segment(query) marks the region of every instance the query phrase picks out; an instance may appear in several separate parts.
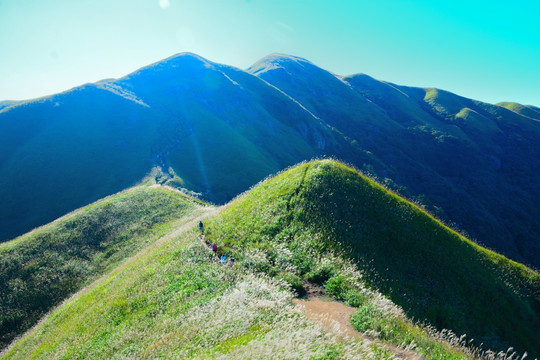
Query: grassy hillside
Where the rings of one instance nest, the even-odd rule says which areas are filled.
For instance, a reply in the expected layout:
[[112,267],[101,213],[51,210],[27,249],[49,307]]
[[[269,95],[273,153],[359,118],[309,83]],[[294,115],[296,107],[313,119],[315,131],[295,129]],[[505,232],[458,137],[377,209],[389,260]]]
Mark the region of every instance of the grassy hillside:
[[[222,266],[200,240],[195,220],[155,243],[67,301],[3,353],[3,359],[194,358],[341,359],[392,359],[397,346],[411,349],[429,359],[476,359],[479,354],[464,347],[464,340],[451,334],[415,324],[410,315],[422,314],[421,319],[444,320],[447,324],[478,329],[486,340],[494,326],[519,331],[496,339],[491,338],[491,345],[506,346],[506,341],[517,341],[520,352],[526,347],[532,355],[538,351],[538,274],[501,256],[476,246],[444,226],[419,209],[342,164],[331,161],[316,161],[295,167],[259,185],[230,204],[214,217],[205,220],[206,240],[219,242],[219,255],[233,256],[238,260],[234,266]],[[307,282],[323,285],[328,294],[359,309],[351,319],[354,327],[372,338],[339,338],[311,320],[292,301],[294,294],[302,294]],[[403,303],[403,310],[378,292],[378,287],[393,301]],[[499,317],[484,317],[486,311],[494,311]],[[443,295],[447,309],[440,308]],[[479,301],[487,310],[478,309]],[[496,359],[493,353],[484,356]]]
[[[363,330],[373,327],[384,337],[399,343],[408,337],[395,334],[397,325],[385,328],[384,322],[362,318],[363,314],[376,314],[378,310],[355,295],[350,277],[335,269],[332,261],[324,260],[326,254],[335,254],[356,263],[362,274],[361,279],[371,287],[377,289],[402,308],[408,316],[425,321],[440,329],[446,328],[475,339],[475,344],[499,350],[512,346],[520,352],[528,351],[531,356],[540,355],[540,276],[531,270],[502,256],[478,246],[440,223],[415,205],[406,201],[348,167],[332,161],[318,161],[298,166],[260,185],[228,206],[218,218],[209,224],[209,238],[232,252],[242,248],[265,251],[268,255],[268,264],[259,265],[266,271],[283,277],[301,290],[302,279],[324,284],[328,292],[361,307],[357,324]],[[287,253],[293,265],[284,275],[279,265],[282,252]]]
[[438,216],[455,225],[483,244],[500,252],[513,259],[540,268],[540,245],[538,241],[540,230],[534,214],[539,212],[540,182],[538,165],[540,157],[540,124],[529,116],[534,108],[521,106],[529,115],[462,97],[444,90],[413,88],[376,80],[364,74],[341,77],[318,67],[307,60],[292,56],[272,54],[247,70],[280,89],[302,104],[316,116],[345,136],[350,143],[370,153],[350,151],[336,152],[337,157],[355,165],[407,197],[413,198]]
[[224,203],[267,176],[295,163],[320,156],[333,156],[347,161],[407,197],[420,202],[428,209],[484,244],[517,261],[540,268],[540,225],[535,215],[540,212],[540,126],[537,108],[515,104],[490,105],[441,90],[405,87],[377,80],[366,75],[338,76],[301,58],[276,54],[263,59],[246,71],[209,61],[194,54],[184,53],[160,61],[119,79],[111,79],[84,85],[61,94],[35,100],[0,105],[0,241],[6,241],[86,204],[134,185],[155,167],[163,173],[161,181],[199,193],[207,202]]
[[55,311],[5,353],[2,359],[99,359],[122,358],[241,359],[250,358],[283,359],[311,358],[318,359],[385,358],[393,354],[379,345],[368,345],[352,339],[339,340],[334,335],[324,332],[321,327],[307,320],[301,310],[292,303],[293,294],[283,283],[261,274],[256,275],[248,268],[239,264],[234,267],[223,267],[198,238],[197,230],[193,229],[165,239],[115,270],[108,276],[80,293]]
[[[222,266],[199,239],[195,221],[179,228],[172,234],[155,243],[67,301],[1,355],[3,359],[82,359],[127,358],[237,359],[254,358],[277,359],[392,359],[396,349],[366,338],[340,338],[305,317],[303,311],[292,302],[294,293],[275,271],[267,271],[270,264],[267,257],[273,254],[272,249],[261,250],[236,248],[234,252],[242,255],[234,266]],[[365,289],[358,282],[358,275],[344,259],[335,258],[332,267],[349,270],[348,279],[358,284],[354,291],[356,299],[367,299],[386,308],[385,317],[400,318],[406,329],[414,331],[419,348],[425,350],[429,359],[464,359],[471,358],[460,348],[434,337],[405,319],[399,309],[375,292]],[[277,273],[292,269],[294,261],[283,247]]]
[[517,103],[511,102],[500,102],[495,105],[500,106],[508,109],[521,115],[523,115],[536,120],[540,121],[540,109],[534,106],[528,105],[522,105]]
[[121,261],[131,256],[180,224],[202,212],[202,207],[193,200],[178,192],[167,188],[147,187],[136,187],[99,201],[12,241],[0,244],[0,348],[4,347],[12,340],[36,323],[44,314],[75,292],[118,265]]

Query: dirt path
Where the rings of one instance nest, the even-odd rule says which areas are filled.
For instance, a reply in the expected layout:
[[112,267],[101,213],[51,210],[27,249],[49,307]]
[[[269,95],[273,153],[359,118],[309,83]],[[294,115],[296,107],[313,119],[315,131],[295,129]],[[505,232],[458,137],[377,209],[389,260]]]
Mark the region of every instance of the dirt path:
[[[307,300],[303,299],[294,299],[295,303],[303,308],[307,317],[311,320],[320,324],[327,331],[332,333],[341,338],[350,337],[361,339],[365,343],[370,344],[375,343],[382,344],[378,341],[365,335],[354,329],[350,321],[350,317],[355,313],[357,309],[346,305],[340,302],[334,301],[327,296],[322,288],[311,286],[307,286]],[[384,344],[383,346],[393,352],[398,359],[417,360],[425,360],[423,356],[411,350],[404,350],[392,345]]]

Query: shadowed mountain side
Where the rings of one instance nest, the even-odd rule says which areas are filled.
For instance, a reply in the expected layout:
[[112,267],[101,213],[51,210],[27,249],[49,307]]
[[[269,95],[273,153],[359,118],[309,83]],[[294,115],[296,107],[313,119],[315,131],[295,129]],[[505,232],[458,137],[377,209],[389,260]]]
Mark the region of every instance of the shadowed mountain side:
[[[398,134],[394,138],[405,140],[399,147],[408,158],[416,159],[416,164],[409,170],[400,165],[399,156],[385,161],[397,168],[395,180],[406,186],[414,193],[426,194],[432,204],[437,204],[445,210],[443,217],[454,222],[484,244],[497,249],[511,257],[538,266],[538,259],[535,254],[540,250],[540,243],[535,240],[540,229],[534,215],[538,209],[540,172],[540,164],[530,159],[540,159],[540,148],[537,141],[540,135],[540,129],[537,123],[496,106],[464,98],[442,90],[410,88],[381,82],[364,75],[359,75],[346,78],[355,88],[375,103],[386,109],[395,112],[391,115],[396,118],[409,119],[413,116],[429,120],[426,124],[408,127],[406,133]],[[442,177],[422,176],[423,181],[417,182],[418,176],[425,172],[429,168]],[[441,177],[450,184],[446,189],[441,186]],[[418,164],[422,164],[424,169],[418,168]]]
[[366,75],[341,77],[319,68],[306,60],[288,55],[270,55],[245,71],[212,62],[193,54],[183,53],[148,66],[120,79],[105,80],[50,97],[0,109],[0,241],[14,237],[76,208],[137,183],[150,172],[157,181],[199,193],[208,201],[224,203],[268,175],[300,161],[320,156],[335,156],[353,164],[405,196],[421,203],[442,218],[469,233],[480,242],[517,260],[540,267],[540,226],[535,216],[540,210],[540,123],[520,113],[534,114],[538,108],[512,105],[511,110],[464,98],[442,90],[405,87],[375,80]]
[[418,201],[447,221],[454,223],[481,243],[496,249],[517,260],[539,267],[540,244],[537,240],[540,235],[540,228],[534,214],[540,212],[540,146],[540,124],[503,108],[464,98],[442,90],[404,87],[376,80],[364,74],[340,77],[317,67],[305,59],[276,54],[263,59],[247,70],[275,86],[306,106],[315,115],[371,154],[369,161],[357,158],[355,153],[341,156],[405,195]]
[[[176,119],[180,119],[183,128],[163,139],[163,143],[172,142],[168,161],[178,174],[206,198],[223,203],[235,196],[241,188],[245,189],[255,182],[271,173],[300,160],[333,150],[338,142],[329,128],[313,116],[300,105],[281,92],[255,77],[235,68],[210,62],[192,54],[183,54],[148,67],[115,82],[123,88],[133,91],[152,107]],[[183,142],[177,140],[186,138]]]
[[229,247],[270,249],[278,242],[290,250],[291,256],[309,279],[316,270],[311,268],[310,261],[329,249],[354,261],[364,274],[363,280],[404,308],[408,315],[430,323],[440,329],[448,328],[459,334],[465,333],[487,347],[504,351],[511,344],[521,352],[526,351],[533,357],[540,353],[540,276],[524,266],[479,246],[448,228],[416,206],[348,167],[333,161],[315,161],[295,167],[258,186],[228,206],[217,219],[208,224],[210,240]]
[[2,241],[50,221],[76,208],[131,186],[145,175],[152,166],[150,155],[152,139],[157,135],[157,124],[148,108],[101,89],[94,85],[86,85],[66,93],[6,110],[0,113],[0,195],[2,202],[0,209],[0,234]]
[[357,134],[359,143],[362,147],[366,146],[373,132],[379,132],[396,125],[393,121],[386,116],[382,110],[361,96],[346,83],[331,73],[316,66],[304,59],[287,55],[275,54],[261,60],[251,67],[247,71],[257,76],[280,89],[302,104],[312,112],[331,126],[336,127],[346,135]]
[[3,200],[0,209],[0,240],[6,240],[53,219],[71,210],[137,183],[156,166],[179,186],[201,193],[204,198],[214,202],[223,203],[268,175],[296,162],[344,147],[338,140],[340,136],[283,93],[259,79],[236,69],[211,63],[194,55],[182,54],[145,68],[117,81],[106,80],[74,89],[68,92],[0,111],[0,196]]
[[534,106],[528,105],[522,105],[517,103],[511,102],[502,102],[495,105],[500,106],[508,109],[521,115],[540,121],[540,108]]

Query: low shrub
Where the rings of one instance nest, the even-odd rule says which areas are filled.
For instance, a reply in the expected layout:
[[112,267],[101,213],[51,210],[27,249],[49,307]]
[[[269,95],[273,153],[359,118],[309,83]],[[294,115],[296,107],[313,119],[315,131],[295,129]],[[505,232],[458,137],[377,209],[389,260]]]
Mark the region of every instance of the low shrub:
[[311,282],[317,284],[321,285],[328,281],[333,275],[334,277],[335,272],[334,268],[329,264],[323,264],[307,274],[306,275],[306,279]]

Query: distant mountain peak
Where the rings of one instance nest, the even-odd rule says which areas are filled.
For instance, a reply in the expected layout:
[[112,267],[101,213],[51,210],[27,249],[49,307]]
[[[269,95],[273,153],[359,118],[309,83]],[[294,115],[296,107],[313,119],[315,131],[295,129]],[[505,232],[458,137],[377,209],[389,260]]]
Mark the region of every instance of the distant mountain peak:
[[525,105],[513,102],[500,102],[494,105],[505,108],[518,114],[540,122],[540,108],[530,105]]
[[302,62],[311,63],[310,61],[306,59],[301,57],[288,54],[278,53],[272,53],[261,59],[260,61],[297,61]]
[[181,52],[183,53],[178,53],[165,59],[158,61],[135,71],[120,79],[121,80],[129,79],[143,74],[147,74],[150,72],[158,72],[177,68],[182,70],[184,72],[191,72],[203,69],[213,69],[217,64],[206,59],[194,53],[188,52]]
[[196,61],[209,64],[213,64],[212,62],[197,54],[190,52],[182,52],[174,55],[159,62],[159,63],[164,62],[168,62],[176,60],[180,60],[185,61],[187,60]]
[[286,64],[291,64],[291,63],[302,66],[306,64],[313,66],[316,66],[309,61],[303,58],[291,55],[278,53],[273,53],[261,59],[246,70],[254,75],[258,75],[267,71],[273,70],[279,68],[284,68]]

